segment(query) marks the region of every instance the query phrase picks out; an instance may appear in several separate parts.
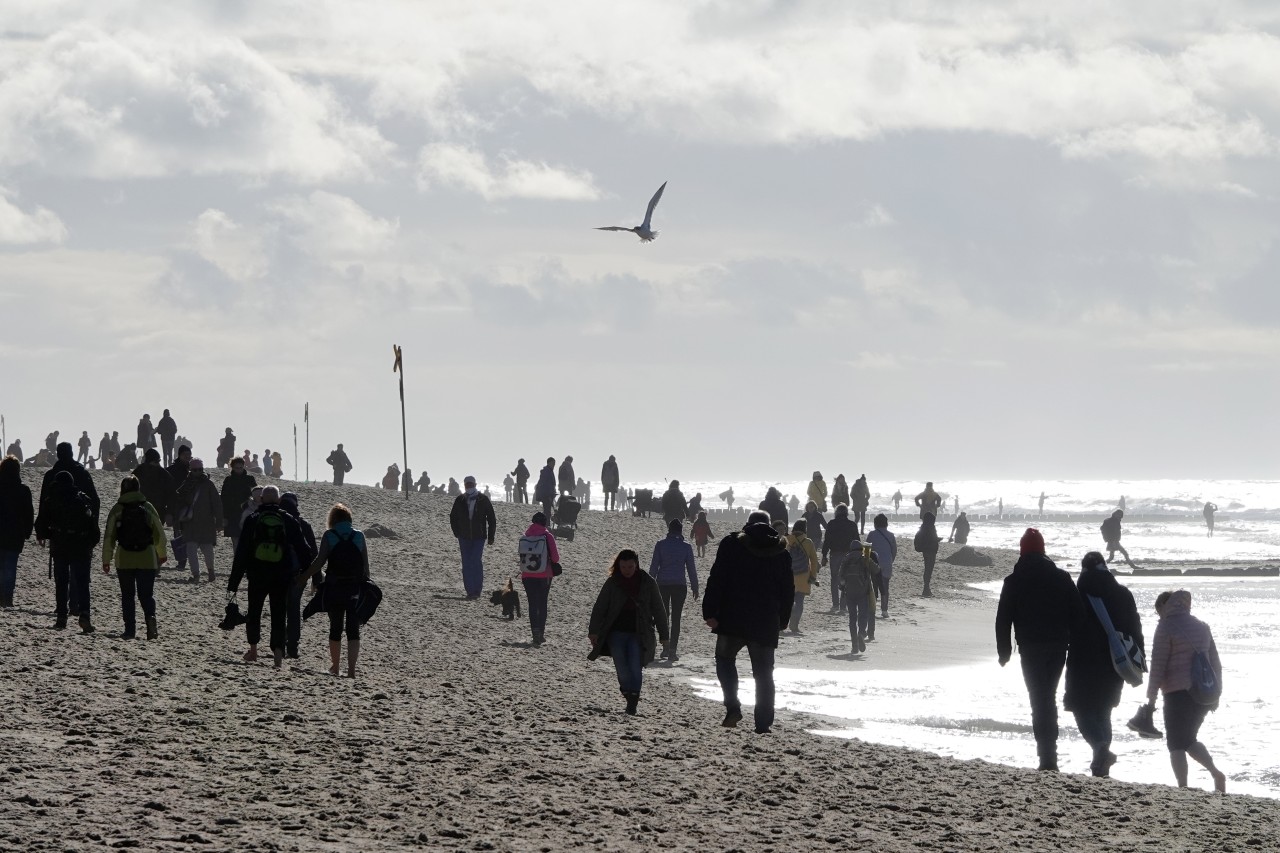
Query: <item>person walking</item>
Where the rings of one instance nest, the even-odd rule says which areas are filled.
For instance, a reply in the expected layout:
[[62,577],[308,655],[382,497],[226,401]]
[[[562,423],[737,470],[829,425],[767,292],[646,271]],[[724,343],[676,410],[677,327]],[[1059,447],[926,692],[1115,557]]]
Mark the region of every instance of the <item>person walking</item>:
[[923,562],[923,584],[922,597],[932,597],[931,586],[931,581],[941,540],[936,528],[934,514],[926,511],[922,516],[921,525],[914,537],[913,544],[915,551],[921,554]]
[[806,505],[802,518],[806,521],[807,532],[817,551],[821,552],[823,546],[823,537],[827,524],[824,514],[825,510],[820,510],[818,504],[814,501],[810,500]]
[[531,523],[520,540],[518,552],[521,565],[521,580],[525,590],[533,644],[536,648],[544,643],[549,600],[549,593],[553,577],[560,573],[560,558],[555,537],[546,527],[548,517],[542,512],[534,512]]
[[603,465],[600,478],[601,485],[604,495],[604,510],[609,511],[616,511],[616,494],[620,484],[620,478],[618,464],[614,455],[610,455]]
[[137,439],[136,444],[138,450],[144,451],[155,446],[154,428],[149,414],[144,414],[137,427],[136,433]]
[[1217,505],[1211,502],[1206,502],[1202,511],[1207,527],[1207,536],[1212,537],[1214,533],[1215,518],[1215,514],[1218,510]]
[[65,471],[72,477],[72,482],[76,491],[85,494],[92,509],[95,526],[100,516],[100,500],[93,480],[84,466],[75,461],[72,446],[67,442],[61,442],[55,446],[56,459],[54,463],[43,475],[41,492],[38,501],[37,518],[42,510],[47,495],[54,495],[53,483],[58,474]]
[[793,604],[789,625],[792,634],[800,634],[800,622],[804,609],[805,598],[810,594],[811,586],[816,586],[818,582],[818,561],[817,551],[812,540],[807,535],[807,522],[803,519],[799,519],[793,524],[791,532],[786,538],[794,587]]
[[833,508],[843,504],[848,505],[850,500],[849,487],[844,474],[838,474],[832,486],[830,498],[831,505]]
[[828,612],[832,614],[842,612],[845,607],[839,580],[840,568],[847,554],[860,546],[857,524],[849,515],[849,507],[842,503],[836,505],[833,519],[826,525],[826,534],[821,546],[821,566],[830,565],[829,581],[831,600],[831,608]]
[[[38,545],[48,543],[55,586],[55,629],[65,629],[69,613],[76,615],[82,632],[88,634],[95,630],[91,620],[90,565],[94,548],[101,539],[93,497],[78,489],[72,471],[62,470],[56,472],[51,482],[41,492],[38,512],[34,524]],[[62,443],[58,449],[65,448],[70,458],[70,444]]]
[[758,509],[767,513],[770,518],[770,522],[779,521],[789,523],[788,511],[782,495],[776,487],[769,487],[764,498],[759,504]]
[[953,521],[953,525],[949,534],[948,541],[962,546],[967,544],[967,539],[971,529],[971,525],[967,518],[967,513],[961,511]]
[[699,585],[693,548],[683,537],[683,523],[676,519],[669,522],[667,536],[655,544],[648,573],[657,583],[662,604],[669,619],[670,644],[665,641],[660,657],[674,663],[679,660],[678,649],[683,608],[690,588],[696,603],[699,597]]
[[666,611],[656,582],[652,577],[639,569],[639,560],[635,550],[623,549],[615,558],[593,606],[588,625],[588,639],[592,649],[587,658],[594,661],[602,656],[612,656],[620,690],[626,701],[625,713],[629,715],[636,715],[642,687],[643,668],[653,662],[658,639],[666,646],[669,638]]
[[149,448],[145,451],[143,463],[135,468],[132,473],[139,483],[139,488],[146,502],[150,504],[162,521],[166,517],[170,504],[173,500],[174,486],[172,479],[161,463],[160,453],[154,448]]
[[86,429],[82,434],[77,443],[78,451],[76,461],[86,465],[89,458],[89,451],[92,446],[92,442]]
[[848,552],[839,566],[841,583],[848,609],[852,654],[865,652],[867,642],[875,640],[876,576],[881,572],[870,543],[863,543],[860,548]]
[[1044,507],[1046,497],[1045,493],[1042,491],[1039,496],[1038,501],[1038,516],[1043,519]]
[[330,509],[327,519],[327,529],[320,541],[317,555],[309,567],[294,583],[294,589],[300,596],[308,579],[314,578],[321,569],[327,567],[322,595],[329,622],[329,637],[330,675],[338,677],[341,660],[341,643],[344,631],[347,639],[347,678],[354,678],[361,645],[360,623],[358,609],[365,582],[371,580],[367,543],[363,532],[354,528],[351,511],[343,504],[337,503]]
[[1156,598],[1156,609],[1160,618],[1151,645],[1151,661],[1147,687],[1148,707],[1153,708],[1158,694],[1163,693],[1164,700],[1163,713],[1166,743],[1177,785],[1185,788],[1188,784],[1188,755],[1211,774],[1216,792],[1226,792],[1226,776],[1217,767],[1208,749],[1199,739],[1199,733],[1207,713],[1218,708],[1216,697],[1210,705],[1197,702],[1191,691],[1193,660],[1199,652],[1207,657],[1217,684],[1222,685],[1222,666],[1210,626],[1191,615],[1192,596],[1188,590],[1164,591]]
[[573,495],[576,483],[574,470],[572,464],[574,458],[570,455],[566,455],[558,471],[558,495],[567,495]]
[[858,525],[859,536],[865,535],[866,517],[870,500],[870,492],[865,473],[854,482],[851,492],[851,507],[855,521]]
[[156,424],[155,433],[159,436],[163,453],[162,464],[166,467],[172,464],[173,458],[175,441],[178,431],[176,422],[170,414],[170,410],[165,408],[162,417]]
[[[136,637],[136,603],[142,606],[147,640],[156,640],[158,636],[154,587],[159,568],[167,562],[166,537],[160,514],[146,498],[137,477],[130,475],[121,479],[119,500],[108,514],[102,553],[103,573],[109,574],[114,561],[121,594],[122,639],[130,640]],[[147,454],[155,454],[157,469],[164,473],[159,466],[159,452],[150,447]]]
[[21,463],[14,455],[7,455],[0,463],[0,608],[13,607],[18,560],[26,542],[33,534],[35,517],[33,497],[30,488],[21,482]]
[[785,541],[771,528],[767,511],[755,511],[749,514],[743,530],[721,539],[704,591],[702,610],[705,623],[717,637],[715,654],[716,672],[722,691],[726,713],[721,725],[732,729],[743,719],[738,692],[737,654],[744,648],[748,650],[755,686],[754,724],[757,734],[769,733],[774,721],[774,660],[780,630],[789,624],[794,600],[791,561]]
[[828,487],[820,471],[814,471],[812,478],[807,488],[807,499],[815,504],[819,512],[824,513],[827,511],[827,505]]
[[[303,552],[292,554],[295,564],[292,568],[292,574],[303,574],[308,572],[318,553],[317,541],[312,527],[301,514],[298,495],[293,492],[285,492],[281,496],[279,505],[298,525],[305,548]],[[299,649],[301,636],[303,586],[295,585],[290,589],[286,610],[286,656],[291,659],[298,659],[300,655]]]
[[900,490],[896,490],[891,499],[893,504],[895,518],[899,511],[901,502],[904,499]]
[[915,497],[915,505],[919,507],[921,520],[927,514],[933,515],[935,519],[940,509],[942,502],[941,496],[935,491],[933,482],[926,482],[925,489]]
[[1100,528],[1108,553],[1108,562],[1114,559],[1116,551],[1120,552],[1129,568],[1136,568],[1131,559],[1126,549],[1121,545],[1123,510],[1118,508],[1108,519],[1104,520]]
[[535,486],[534,499],[541,504],[543,512],[549,520],[552,514],[552,506],[557,496],[557,485],[555,475],[555,461],[554,457],[548,457],[546,464],[540,471],[539,478]]
[[1081,628],[1072,636],[1065,667],[1065,690],[1063,707],[1074,714],[1078,730],[1092,749],[1091,771],[1093,776],[1106,777],[1117,758],[1110,750],[1112,739],[1111,711],[1120,703],[1124,682],[1115,670],[1109,636],[1092,603],[1094,599],[1101,602],[1115,631],[1130,637],[1145,654],[1141,622],[1133,596],[1111,573],[1101,554],[1095,551],[1083,555],[1077,588],[1083,612]]
[[334,485],[343,485],[344,481],[345,475],[351,471],[353,466],[345,451],[343,443],[338,443],[335,449],[330,453],[326,459],[326,464],[330,465],[333,471],[333,478]]
[[219,532],[223,529],[222,502],[217,489],[205,472],[202,459],[192,459],[187,479],[175,491],[175,532],[183,538],[190,563],[191,583],[198,583],[200,579],[200,564],[202,557],[209,582],[215,581],[214,556],[215,546]]
[[867,539],[874,551],[880,572],[874,576],[881,610],[881,618],[888,618],[889,587],[897,552],[897,543],[895,535],[888,530],[889,522],[885,514],[881,513],[873,519],[873,530]]
[[216,467],[220,469],[229,464],[231,460],[236,454],[235,450],[237,438],[229,426],[225,430],[224,436],[220,441],[217,448]]
[[996,616],[995,626],[998,661],[1003,668],[1012,656],[1011,627],[1017,640],[1022,672],[1030,701],[1033,733],[1036,741],[1040,770],[1057,771],[1058,711],[1056,693],[1065,663],[1068,646],[1082,624],[1083,610],[1079,594],[1069,574],[1055,565],[1046,555],[1043,537],[1036,528],[1028,528],[1020,540],[1020,556],[1011,574],[1004,579]]
[[465,491],[455,499],[450,514],[450,523],[453,534],[458,540],[461,554],[463,581],[467,600],[475,600],[481,597],[483,589],[483,552],[486,541],[492,548],[496,534],[496,516],[490,498],[478,491],[475,477],[469,475],[464,478]]
[[688,505],[680,487],[679,480],[671,480],[667,489],[660,498],[664,521],[668,525],[675,520],[683,521],[687,517]]
[[262,489],[260,507],[245,521],[235,554],[227,588],[228,597],[235,598],[242,578],[248,579],[246,637],[249,647],[242,658],[247,662],[257,661],[263,607],[269,600],[270,618],[269,640],[276,670],[281,668],[286,651],[288,598],[298,573],[298,568],[309,555],[298,523],[280,507],[280,491],[276,485],[268,485]]
[[524,504],[529,504],[529,498],[527,484],[530,477],[530,472],[523,458],[520,458],[512,474],[515,479],[515,489],[514,498],[517,503]]
[[706,511],[700,511],[692,526],[691,531],[696,549],[696,555],[699,557],[705,557],[707,543],[713,534],[708,520]]
[[504,501],[508,503],[513,502],[515,481],[509,472],[505,477],[503,481],[504,491]]

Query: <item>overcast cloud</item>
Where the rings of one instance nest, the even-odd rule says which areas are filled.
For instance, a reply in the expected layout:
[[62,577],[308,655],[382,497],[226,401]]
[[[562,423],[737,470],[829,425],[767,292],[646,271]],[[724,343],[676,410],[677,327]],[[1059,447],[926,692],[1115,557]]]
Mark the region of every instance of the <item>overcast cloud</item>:
[[[528,3],[171,3],[39,1],[0,9],[0,290],[7,322],[0,349],[6,429],[34,451],[49,430],[132,433],[140,414],[168,407],[205,456],[227,425],[255,452],[282,448],[292,474],[292,426],[312,403],[312,475],[334,442],[345,441],[360,481],[372,482],[401,454],[392,342],[405,347],[410,466],[440,480],[470,472],[493,482],[516,460],[573,454],[587,477],[613,452],[625,478],[801,479],[815,468],[887,478],[1280,477],[1273,441],[1280,346],[1280,6],[1258,2],[1081,4],[768,2]],[[594,226],[637,224],[660,183],[668,181],[651,245]]]

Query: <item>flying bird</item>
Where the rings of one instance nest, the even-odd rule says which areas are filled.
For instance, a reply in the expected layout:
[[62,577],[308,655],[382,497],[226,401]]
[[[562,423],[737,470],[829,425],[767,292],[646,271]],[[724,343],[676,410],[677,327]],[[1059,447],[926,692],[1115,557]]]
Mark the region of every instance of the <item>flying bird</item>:
[[631,227],[613,226],[598,227],[594,230],[622,231],[635,233],[643,243],[651,242],[658,236],[659,232],[651,229],[651,221],[654,210],[662,196],[667,182],[663,182],[649,202],[642,225]]

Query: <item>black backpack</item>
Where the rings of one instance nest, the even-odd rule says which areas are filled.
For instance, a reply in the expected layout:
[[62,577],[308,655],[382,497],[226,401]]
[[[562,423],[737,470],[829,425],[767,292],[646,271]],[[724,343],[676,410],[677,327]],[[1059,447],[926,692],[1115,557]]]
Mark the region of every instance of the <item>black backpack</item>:
[[51,540],[60,545],[91,548],[99,543],[101,537],[90,499],[82,492],[76,492],[72,495],[57,497],[50,524]]
[[144,552],[153,545],[153,535],[149,516],[144,503],[124,503],[115,523],[116,544],[127,552]]
[[334,580],[362,580],[364,576],[364,564],[363,555],[359,547],[354,541],[355,535],[354,531],[345,535],[334,532],[337,542],[330,548],[327,562],[328,572],[328,578]]

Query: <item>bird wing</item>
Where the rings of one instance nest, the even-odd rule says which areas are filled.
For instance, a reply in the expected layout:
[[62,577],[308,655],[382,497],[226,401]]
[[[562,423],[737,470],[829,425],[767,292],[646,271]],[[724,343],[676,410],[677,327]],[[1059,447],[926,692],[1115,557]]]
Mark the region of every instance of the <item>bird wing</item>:
[[656,206],[661,198],[667,184],[665,181],[658,189],[649,202],[643,224],[644,229],[649,230],[651,225],[651,217]]
[[593,230],[623,231],[631,231],[632,229],[627,227],[617,226],[607,226],[603,227],[597,227]]

